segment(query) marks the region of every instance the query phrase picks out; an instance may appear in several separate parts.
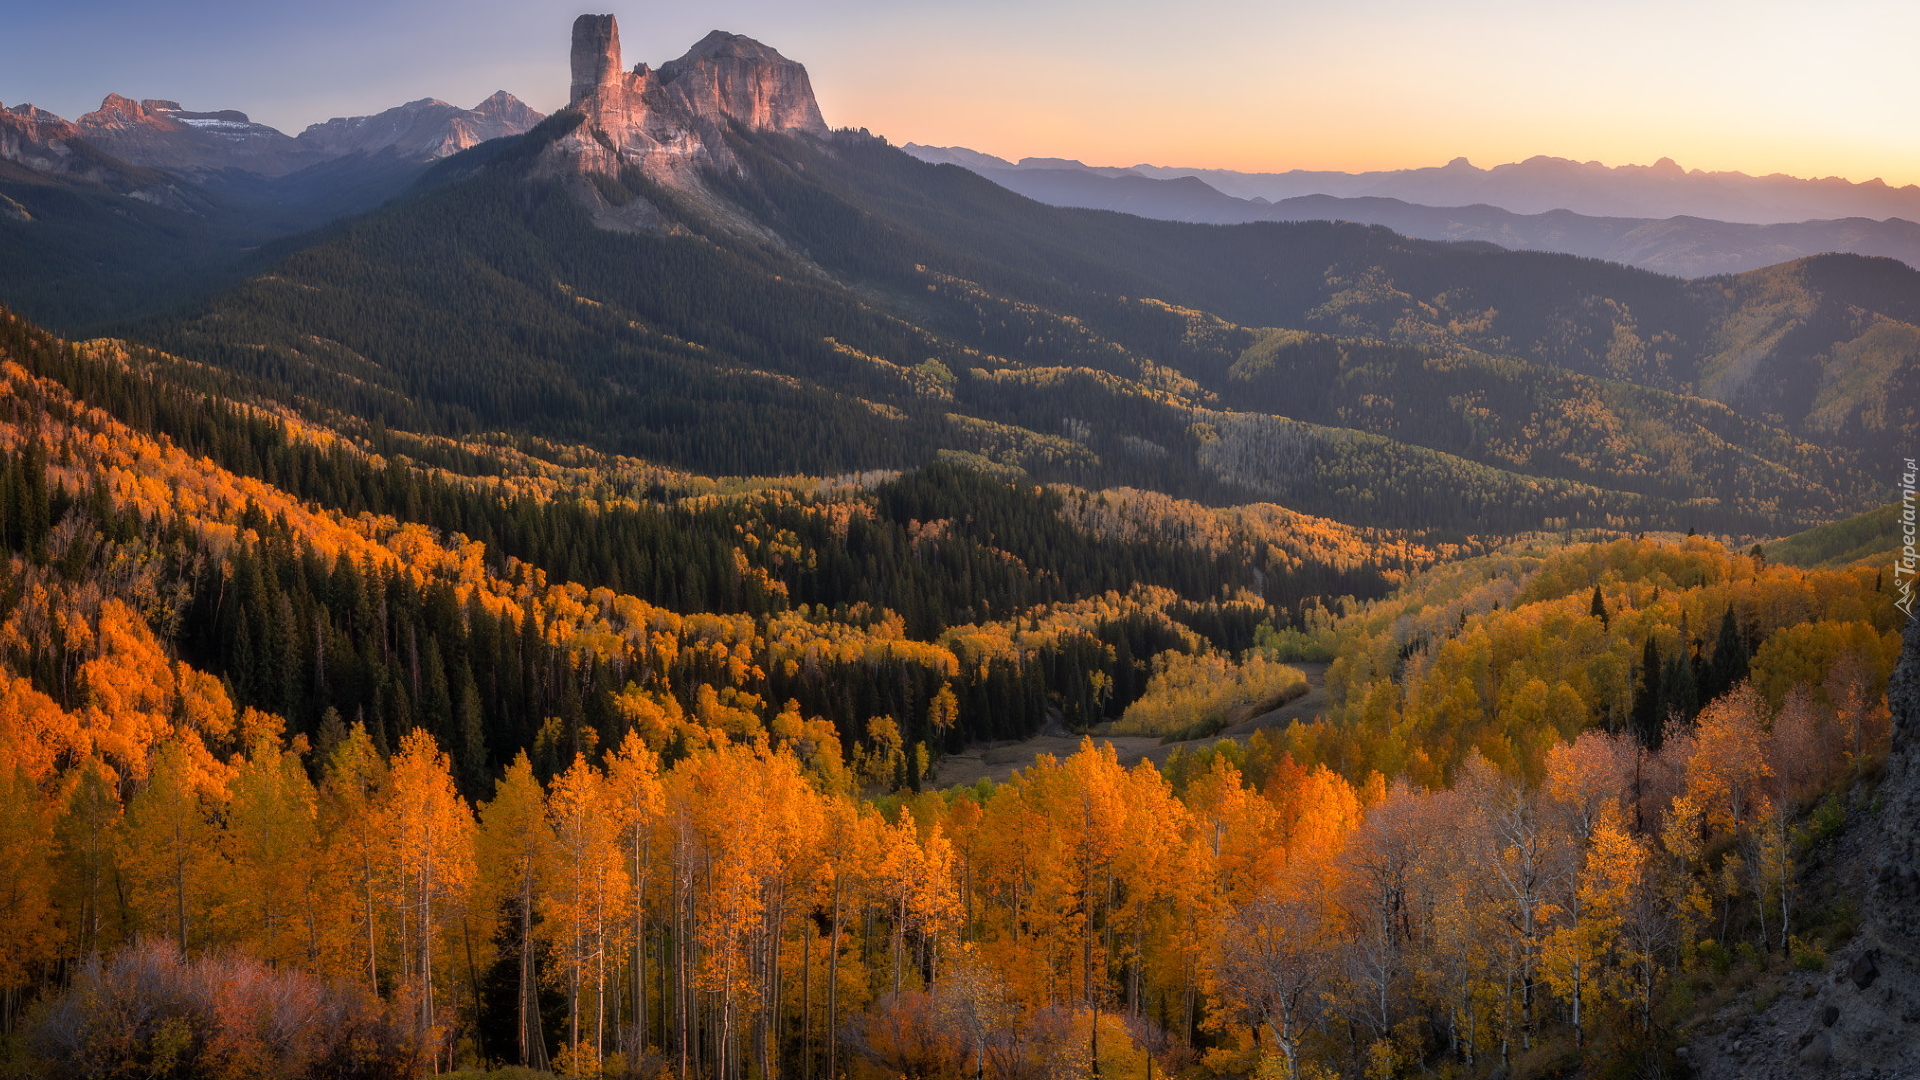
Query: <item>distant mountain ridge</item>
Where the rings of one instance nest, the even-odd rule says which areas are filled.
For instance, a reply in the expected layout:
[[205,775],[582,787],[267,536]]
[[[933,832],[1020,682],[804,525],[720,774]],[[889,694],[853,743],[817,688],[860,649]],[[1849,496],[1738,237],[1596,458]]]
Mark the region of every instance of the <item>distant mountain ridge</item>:
[[236,110],[198,112],[164,99],[134,100],[114,93],[75,123],[27,103],[0,110],[0,295],[49,322],[73,329],[157,307],[211,284],[263,244],[378,205],[413,184],[431,163],[493,139],[525,133],[545,117],[502,90],[468,111],[429,97],[370,116],[335,118],[291,137]]
[[200,112],[183,109],[178,102],[159,99],[133,100],[115,93],[106,95],[99,109],[82,115],[74,122],[83,136],[98,148],[130,164],[168,169],[188,174],[233,167],[266,175],[283,175],[318,159],[302,150],[291,137],[267,125],[253,123],[245,113],[235,110]]
[[432,98],[419,99],[374,115],[338,118],[308,126],[294,141],[328,154],[369,153],[391,148],[403,156],[423,160],[437,160],[492,139],[524,134],[546,117],[505,91],[498,91],[469,110]]
[[[178,190],[169,182],[174,178],[156,170],[132,165],[94,147],[75,124],[27,103],[10,109],[0,108],[0,177],[27,178],[47,177],[74,184],[138,198],[157,205],[180,204]],[[7,212],[7,204],[0,204],[0,213]]]
[[1750,224],[1687,216],[1664,218],[1597,217],[1562,209],[1522,214],[1495,205],[1431,206],[1383,196],[1297,195],[1276,202],[1227,194],[1195,175],[1160,178],[1129,169],[1095,168],[1059,159],[1025,159],[1016,165],[962,148],[911,147],[922,160],[960,165],[1020,194],[1056,206],[1111,210],[1167,220],[1220,224],[1289,220],[1335,220],[1382,225],[1413,238],[1487,242],[1511,249],[1550,251],[1599,258],[1683,277],[1700,277],[1748,271],[1798,258],[1832,252],[1891,257],[1920,268],[1920,224],[1899,217],[1880,221],[1860,217],[1771,224]]
[[1733,223],[1772,224],[1851,217],[1920,219],[1920,185],[1893,187],[1878,178],[1856,183],[1837,177],[1806,179],[1777,174],[1764,176],[1685,169],[1667,157],[1649,166],[1613,166],[1541,155],[1483,170],[1461,156],[1443,166],[1355,173],[1305,170],[1271,173],[1142,164],[1125,168],[1090,166],[1070,159],[1030,157],[1014,162],[961,147],[937,147],[908,143],[902,148],[924,160],[972,168],[1081,170],[1110,176],[1130,173],[1155,179],[1198,177],[1216,190],[1236,198],[1272,202],[1308,195],[1391,198],[1427,206],[1491,205],[1523,215],[1565,210],[1588,216],[1644,218],[1697,217]]
[[[51,126],[43,130],[68,140],[81,139],[100,152],[130,166],[164,169],[195,179],[230,169],[275,178],[346,155],[390,150],[403,157],[424,162],[439,159],[491,139],[523,134],[545,117],[505,91],[499,91],[469,110],[428,97],[374,115],[337,118],[307,127],[297,138],[252,120],[241,110],[191,111],[168,99],[133,100],[118,94],[107,94],[100,108],[71,122],[29,104],[13,107],[14,128],[27,121]],[[48,172],[64,171],[32,165],[25,150],[0,145],[0,157]]]

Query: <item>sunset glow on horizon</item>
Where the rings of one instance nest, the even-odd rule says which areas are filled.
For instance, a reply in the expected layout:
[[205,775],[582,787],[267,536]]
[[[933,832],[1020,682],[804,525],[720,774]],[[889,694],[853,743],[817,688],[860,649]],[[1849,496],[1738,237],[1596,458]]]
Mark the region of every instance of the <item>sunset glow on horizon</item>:
[[[1207,0],[1181,6],[1053,0],[956,5],[849,0],[801,5],[739,0],[673,9],[620,1],[588,6],[618,14],[630,62],[669,60],[714,26],[751,35],[807,65],[829,123],[869,129],[894,141],[964,146],[1003,157],[1074,157],[1090,164],[1355,171],[1433,166],[1463,155],[1482,168],[1542,155],[1642,166],[1668,156],[1686,168],[1920,183],[1920,68],[1905,54],[1920,35],[1920,6],[1858,2],[1815,9],[1781,3],[1534,3],[1482,0],[1447,7],[1392,0],[1335,5]],[[374,112],[425,95],[468,105],[501,88],[546,111],[565,104],[567,24],[582,7],[545,0],[457,5],[448,0],[385,4],[364,0],[263,11],[235,0],[179,4],[165,10],[118,1],[80,11],[53,5],[22,13],[0,52],[0,102],[31,101],[73,118],[109,92],[176,99],[195,109],[237,108],[291,133],[326,117]]]

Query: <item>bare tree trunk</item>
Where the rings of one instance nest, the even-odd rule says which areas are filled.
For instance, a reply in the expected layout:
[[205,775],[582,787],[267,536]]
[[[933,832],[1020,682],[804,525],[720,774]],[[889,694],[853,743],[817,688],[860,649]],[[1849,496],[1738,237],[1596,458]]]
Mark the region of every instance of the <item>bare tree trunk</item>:
[[803,916],[801,932],[802,936],[803,960],[799,1044],[800,1080],[811,1080],[811,994],[810,975],[813,931],[810,916]]
[[832,1080],[837,1074],[838,988],[839,955],[842,915],[842,880],[837,874],[835,878],[832,906],[832,924],[828,963],[828,1011],[827,1032],[828,1044],[827,1079]]
[[673,947],[674,951],[674,994],[676,1039],[680,1080],[686,1080],[689,1075],[690,1053],[688,1030],[690,1021],[686,973],[686,900],[684,896],[684,886],[677,874],[675,883]]

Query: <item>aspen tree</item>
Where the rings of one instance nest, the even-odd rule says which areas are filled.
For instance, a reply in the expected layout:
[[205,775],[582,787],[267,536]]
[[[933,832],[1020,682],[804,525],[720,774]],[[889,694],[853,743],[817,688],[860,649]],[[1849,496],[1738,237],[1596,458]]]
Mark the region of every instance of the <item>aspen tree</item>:
[[660,781],[658,756],[637,732],[630,732],[617,751],[608,759],[607,795],[617,828],[629,890],[627,939],[632,990],[633,1023],[626,1041],[630,1058],[638,1056],[646,1047],[646,1025],[649,1012],[646,976],[646,899],[652,871],[655,833],[664,810],[664,790]]
[[323,950],[331,959],[324,968],[337,975],[363,980],[370,994],[380,993],[380,932],[387,915],[384,908],[393,891],[381,822],[380,801],[388,783],[388,768],[363,724],[355,723],[329,756],[320,794],[320,833],[328,839],[323,854],[322,876],[334,889],[328,922],[331,932],[323,936]]
[[11,1035],[16,996],[42,964],[57,956],[59,943],[54,902],[54,806],[41,794],[23,768],[0,772],[0,866],[6,869],[0,876],[0,1035]]
[[617,908],[625,901],[626,879],[620,842],[618,810],[611,805],[602,773],[581,756],[549,785],[546,808],[554,842],[553,874],[544,893],[545,925],[554,943],[558,979],[563,979],[569,1005],[569,1045],[578,1048],[583,1044],[582,996],[590,986],[594,1005],[589,1041],[597,1054],[604,1053],[605,985],[607,950]]
[[232,780],[221,838],[229,869],[225,877],[226,920],[234,936],[262,960],[283,965],[314,962],[319,951],[315,887],[319,852],[316,794],[297,755],[268,740],[260,740]]
[[515,1045],[522,1065],[538,1069],[547,1068],[547,1048],[540,1021],[535,941],[536,904],[546,889],[555,856],[555,842],[545,809],[544,794],[525,752],[518,754],[495,785],[494,798],[481,809],[477,848],[480,876],[495,911],[510,922],[516,957]]
[[118,863],[129,881],[132,907],[142,927],[170,938],[184,956],[206,941],[211,929],[203,923],[211,912],[218,868],[218,832],[208,817],[225,795],[223,778],[205,775],[181,742],[164,743],[154,756],[147,780],[128,805]]
[[424,1045],[437,1046],[445,1032],[436,1012],[437,955],[447,950],[442,937],[449,912],[461,904],[474,879],[473,817],[454,787],[450,758],[438,749],[431,734],[418,727],[403,737],[378,813],[396,895],[411,941],[413,991],[418,995],[417,1032]]

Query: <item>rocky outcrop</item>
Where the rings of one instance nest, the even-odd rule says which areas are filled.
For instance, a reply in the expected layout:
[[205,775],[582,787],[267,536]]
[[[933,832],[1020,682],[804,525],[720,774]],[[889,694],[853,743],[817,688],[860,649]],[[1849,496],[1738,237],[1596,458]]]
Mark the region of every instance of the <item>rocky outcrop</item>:
[[389,149],[406,158],[425,161],[440,159],[492,139],[525,134],[545,117],[505,91],[499,91],[469,110],[432,98],[420,99],[371,116],[344,117],[309,126],[295,141],[300,146],[331,158],[357,153],[374,153]]
[[1905,628],[1903,653],[1888,687],[1888,703],[1893,723],[1893,744],[1881,793],[1883,803],[1881,859],[1868,902],[1883,946],[1920,962],[1920,867],[1916,867],[1916,857],[1920,855],[1920,620],[1909,619]]
[[732,121],[752,130],[800,132],[823,136],[827,130],[804,66],[785,58],[776,50],[750,38],[715,30],[697,43],[682,57],[662,65],[658,73],[659,82],[691,115],[713,123]]
[[547,149],[544,167],[550,174],[617,173],[632,166],[656,181],[678,187],[697,187],[701,167],[729,168],[738,164],[724,137],[729,129],[823,135],[827,132],[804,67],[756,40],[714,30],[680,58],[651,71],[643,62],[628,72],[623,66],[617,23],[612,15],[581,15],[573,26],[570,106],[585,116],[582,125]]
[[1874,852],[1858,935],[1833,956],[1811,993],[1769,1011],[1768,1021],[1792,1040],[1781,1067],[1747,1075],[1920,1076],[1920,875],[1915,864],[1920,852],[1920,620],[1907,620],[1902,655],[1889,685],[1888,702],[1893,722],[1893,739],[1885,774],[1874,795],[1880,812],[1865,845]]
[[109,93],[98,110],[81,116],[75,124],[89,143],[132,165],[167,169],[191,175],[232,168],[269,176],[283,175],[321,160],[321,156],[273,127],[252,122],[245,113],[233,110],[198,112],[184,109],[178,102],[157,99],[135,100]]
[[1887,693],[1895,730],[1885,773],[1868,802],[1856,811],[1870,816],[1857,836],[1843,835],[1842,850],[1824,870],[1830,892],[1859,904],[1859,932],[1817,972],[1792,972],[1761,994],[1733,1001],[1685,1052],[1698,1080],[1794,1080],[1807,1076],[1840,1080],[1884,1080],[1920,1076],[1920,874],[1915,871],[1920,854],[1920,618],[1905,625],[1903,651]]
[[573,27],[570,57],[571,85],[569,104],[576,107],[605,88],[619,86],[622,73],[622,56],[616,18],[612,15],[583,14],[577,18]]

